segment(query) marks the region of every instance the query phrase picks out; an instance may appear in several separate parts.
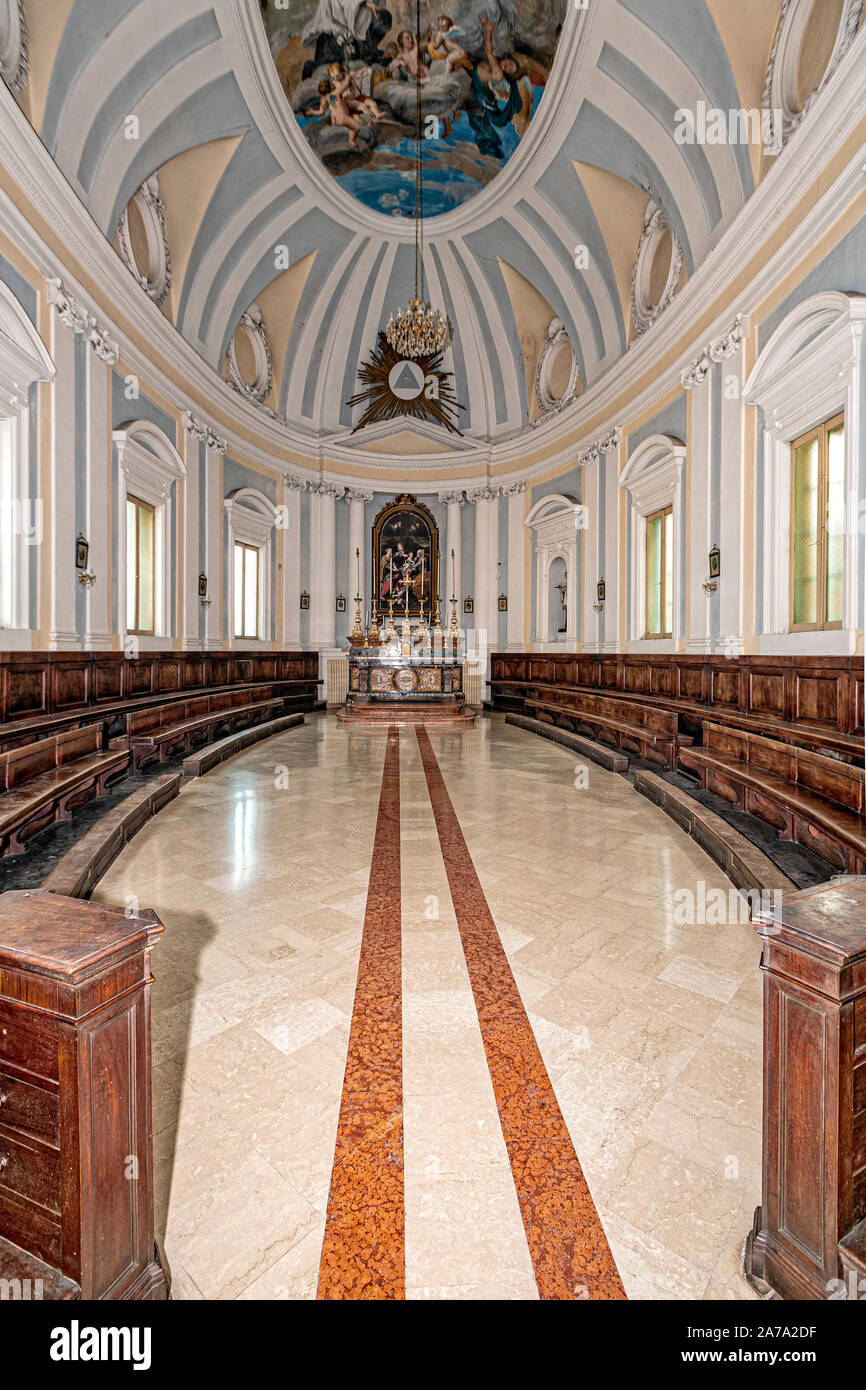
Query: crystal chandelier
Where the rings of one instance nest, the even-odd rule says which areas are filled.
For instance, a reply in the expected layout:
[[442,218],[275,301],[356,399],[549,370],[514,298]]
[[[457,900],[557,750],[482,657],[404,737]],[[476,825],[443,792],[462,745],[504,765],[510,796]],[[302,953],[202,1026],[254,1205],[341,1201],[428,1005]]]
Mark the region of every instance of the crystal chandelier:
[[434,354],[442,350],[448,343],[450,331],[447,319],[421,299],[411,298],[406,309],[399,309],[395,317],[390,314],[385,331],[389,344],[403,357],[415,358]]
[[416,0],[416,157],[415,180],[415,263],[414,294],[407,307],[389,315],[384,334],[390,346],[403,357],[416,358],[432,355],[443,350],[450,340],[450,326],[446,317],[427,303],[423,296],[423,173],[421,151],[421,57],[420,0]]

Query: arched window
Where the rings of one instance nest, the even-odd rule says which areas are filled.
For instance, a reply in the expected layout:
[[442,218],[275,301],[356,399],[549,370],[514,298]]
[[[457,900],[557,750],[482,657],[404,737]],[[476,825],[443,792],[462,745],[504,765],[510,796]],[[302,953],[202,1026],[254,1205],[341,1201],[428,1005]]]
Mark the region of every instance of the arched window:
[[278,513],[273,503],[263,494],[253,488],[241,488],[230,493],[225,500],[227,528],[229,578],[228,589],[228,633],[233,641],[270,641],[272,636],[272,608],[271,597],[272,579],[273,533]]
[[682,621],[684,553],[684,472],[686,449],[682,441],[673,436],[656,434],[643,441],[630,455],[618,482],[628,497],[627,550],[630,579],[628,595],[628,635],[632,644],[652,643],[656,651],[663,642],[673,651],[684,627]]
[[172,553],[172,537],[176,535],[173,514],[175,484],[186,477],[186,468],[167,436],[156,424],[138,419],[113,432],[118,464],[117,515],[117,559],[116,594],[118,630],[134,639],[171,637],[173,624],[172,604],[173,576],[177,571],[176,558]]
[[35,383],[53,379],[54,371],[52,360],[24,309],[8,287],[0,281],[0,630],[0,646],[13,647],[29,643],[28,630],[36,625],[32,605],[35,565],[31,561],[42,538],[43,519],[35,466]]
[[757,473],[758,595],[756,619],[762,651],[852,652],[864,617],[857,579],[862,563],[862,523],[866,478],[859,448],[862,389],[862,340],[866,318],[866,296],[828,290],[799,303],[772,333],[757,360],[744,389],[745,400],[761,410]]

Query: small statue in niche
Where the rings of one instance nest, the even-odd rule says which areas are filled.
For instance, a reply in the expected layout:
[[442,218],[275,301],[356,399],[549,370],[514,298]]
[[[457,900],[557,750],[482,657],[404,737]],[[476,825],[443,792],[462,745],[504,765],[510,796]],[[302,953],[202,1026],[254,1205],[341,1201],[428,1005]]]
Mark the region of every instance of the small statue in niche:
[[567,590],[567,571],[566,571],[561,582],[553,587],[560,593],[562,612],[562,620],[561,625],[558,629],[559,634],[567,631],[567,604],[566,600]]

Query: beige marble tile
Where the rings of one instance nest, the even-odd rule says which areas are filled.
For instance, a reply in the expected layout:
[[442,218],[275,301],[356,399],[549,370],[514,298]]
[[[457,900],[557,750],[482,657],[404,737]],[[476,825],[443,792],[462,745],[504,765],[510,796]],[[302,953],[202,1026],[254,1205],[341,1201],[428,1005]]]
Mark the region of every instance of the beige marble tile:
[[[677,920],[677,891],[730,887],[707,856],[623,779],[591,766],[587,790],[573,787],[574,755],[491,719],[457,735],[434,729],[430,736],[505,950],[630,1298],[750,1298],[739,1272],[740,1249],[759,1195],[761,986],[756,939],[750,925],[686,926]],[[315,1295],[384,757],[384,731],[350,730],[322,717],[192,784],[134,839],[98,887],[101,900],[155,906],[167,929],[154,954],[154,1108],[157,1208],[181,1298],[309,1299]],[[403,1034],[407,1298],[415,1300],[534,1300],[537,1293],[415,735],[401,731]],[[276,789],[272,769],[280,762],[290,767],[289,791]]]

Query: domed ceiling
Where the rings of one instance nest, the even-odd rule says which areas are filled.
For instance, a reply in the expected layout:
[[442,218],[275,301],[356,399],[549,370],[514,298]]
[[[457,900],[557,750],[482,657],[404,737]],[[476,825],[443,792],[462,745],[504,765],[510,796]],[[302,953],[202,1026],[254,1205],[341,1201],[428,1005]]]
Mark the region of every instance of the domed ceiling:
[[417,0],[303,0],[288,13],[267,6],[263,16],[279,79],[310,148],[345,190],[369,208],[389,216],[414,216],[417,112],[416,83],[420,85],[421,146],[425,168],[424,215],[430,218],[461,206],[495,178],[525,135],[549,79],[568,0],[448,0],[452,13],[433,13],[425,3],[419,48]]
[[453,332],[442,363],[461,407],[458,435],[412,421],[372,435],[359,429],[359,375],[389,317],[412,293],[414,258],[414,56],[415,0],[287,0],[23,0],[30,31],[30,78],[16,98],[45,145],[134,277],[199,354],[258,409],[285,423],[287,443],[315,457],[368,449],[373,457],[498,448],[550,414],[568,423],[569,402],[591,387],[644,335],[703,262],[776,159],[761,143],[682,139],[681,111],[761,111],[766,91],[781,90],[788,132],[862,20],[863,0],[588,0],[420,0],[425,170],[424,272],[427,298],[449,318]]

